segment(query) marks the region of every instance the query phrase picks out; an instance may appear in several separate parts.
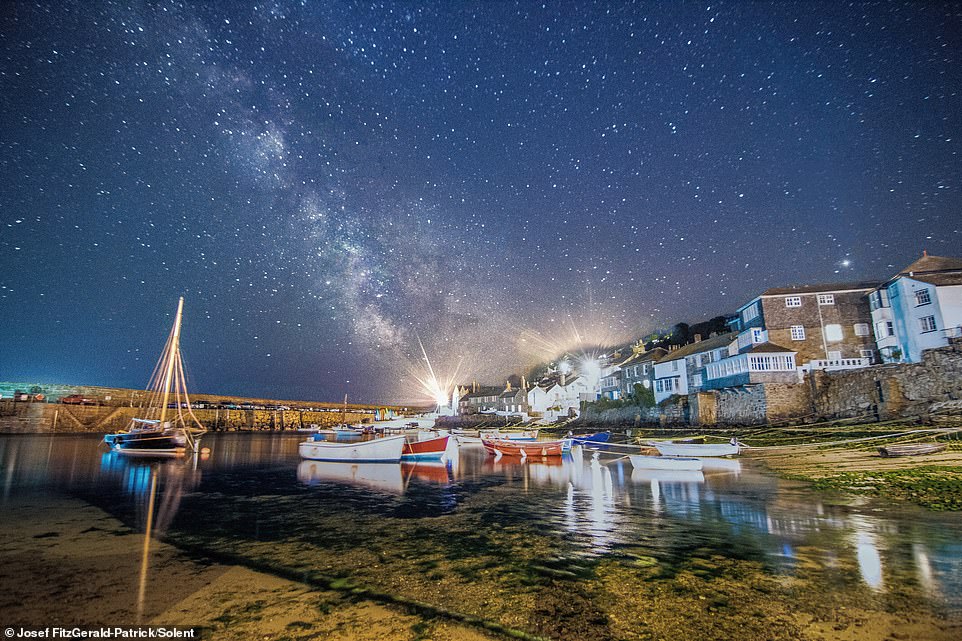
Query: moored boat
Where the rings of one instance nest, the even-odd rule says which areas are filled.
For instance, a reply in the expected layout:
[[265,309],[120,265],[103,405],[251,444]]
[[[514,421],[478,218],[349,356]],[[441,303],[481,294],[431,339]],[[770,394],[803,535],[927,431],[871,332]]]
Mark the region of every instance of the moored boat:
[[879,452],[881,457],[896,457],[913,456],[931,454],[940,452],[946,449],[947,445],[944,443],[916,443],[912,444],[896,444],[878,447]]
[[417,461],[440,460],[443,456],[447,448],[449,436],[445,435],[435,438],[413,442],[405,442],[402,451],[401,460],[408,461]]
[[180,297],[174,323],[160,358],[148,386],[150,395],[143,417],[133,418],[127,430],[105,435],[104,441],[112,451],[125,455],[166,457],[181,456],[196,446],[197,437],[207,431],[193,413],[186,386],[186,377],[180,350],[180,338],[183,314],[184,298]]
[[502,432],[499,430],[480,431],[479,436],[483,439],[518,441],[536,441],[540,430],[532,430],[517,432]]
[[736,443],[703,444],[685,443],[677,443],[669,441],[652,441],[647,444],[656,448],[662,456],[671,457],[722,457],[739,455],[740,445]]
[[541,457],[562,456],[564,448],[564,441],[560,440],[554,441],[537,441],[533,442],[497,439],[483,439],[482,443],[489,454],[498,455],[533,457]]
[[610,431],[605,431],[583,435],[574,435],[570,436],[571,440],[576,443],[605,443],[610,439],[611,433]]
[[406,438],[401,435],[380,438],[364,441],[348,443],[331,442],[310,439],[299,444],[298,452],[302,458],[323,461],[376,462],[400,462]]
[[634,469],[672,470],[689,471],[698,471],[703,469],[703,462],[699,459],[695,458],[664,456],[656,456],[628,455]]

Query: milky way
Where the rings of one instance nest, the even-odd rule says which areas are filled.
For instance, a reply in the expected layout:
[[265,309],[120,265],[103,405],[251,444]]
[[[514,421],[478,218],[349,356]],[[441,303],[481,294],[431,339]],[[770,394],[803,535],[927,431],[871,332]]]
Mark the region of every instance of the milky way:
[[262,3],[198,3],[6,3],[0,9],[0,332],[0,378],[142,387],[161,345],[179,294],[187,296],[184,347],[195,390],[295,398],[415,399],[420,339],[439,372],[493,382],[564,349],[631,340],[654,328],[726,314],[766,287],[795,283],[884,278],[922,253],[962,256],[958,146],[962,140],[962,16],[957,4],[711,3]]

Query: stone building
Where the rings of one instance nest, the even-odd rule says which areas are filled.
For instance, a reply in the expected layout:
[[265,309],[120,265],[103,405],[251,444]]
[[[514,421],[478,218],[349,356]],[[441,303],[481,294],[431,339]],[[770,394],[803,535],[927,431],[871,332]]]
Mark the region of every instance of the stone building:
[[878,282],[807,285],[769,289],[740,308],[732,327],[738,332],[738,350],[743,351],[752,344],[773,343],[797,354],[797,364],[805,369],[844,369],[868,366],[878,361],[868,295],[878,287]]

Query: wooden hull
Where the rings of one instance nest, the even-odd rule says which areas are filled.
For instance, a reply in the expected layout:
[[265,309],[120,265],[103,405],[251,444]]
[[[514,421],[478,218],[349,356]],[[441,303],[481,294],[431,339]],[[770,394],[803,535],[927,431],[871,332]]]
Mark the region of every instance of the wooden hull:
[[652,456],[632,455],[628,455],[634,469],[665,470],[694,471],[700,471],[703,467],[702,460],[695,458]]
[[443,456],[447,448],[449,436],[445,435],[440,437],[411,443],[406,441],[402,450],[401,459],[405,461],[419,461],[440,460]]
[[878,447],[879,452],[882,457],[894,457],[913,456],[931,454],[940,452],[946,449],[946,444],[942,443],[923,443],[921,444],[909,444],[884,446]]
[[299,455],[303,458],[312,460],[342,462],[400,462],[405,439],[403,435],[382,438],[352,443],[342,443],[318,441],[306,441],[299,444]]
[[649,444],[654,446],[662,456],[687,457],[715,457],[734,456],[739,454],[739,446],[727,443],[721,444],[697,444],[683,443],[661,442],[656,441]]
[[533,442],[502,440],[491,440],[485,439],[481,442],[489,454],[495,455],[499,454],[509,456],[544,457],[562,457],[564,446],[563,441],[547,441]]
[[493,440],[524,441],[529,442],[537,440],[539,430],[534,430],[518,432],[505,432],[503,433],[497,430],[491,431],[481,431],[479,435],[482,438]]

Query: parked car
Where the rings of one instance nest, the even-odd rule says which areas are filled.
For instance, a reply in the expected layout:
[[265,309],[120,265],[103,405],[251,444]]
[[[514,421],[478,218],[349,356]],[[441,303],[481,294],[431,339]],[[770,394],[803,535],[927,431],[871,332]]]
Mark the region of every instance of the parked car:
[[60,401],[63,404],[88,405],[96,405],[98,400],[78,394],[73,394],[61,398]]

